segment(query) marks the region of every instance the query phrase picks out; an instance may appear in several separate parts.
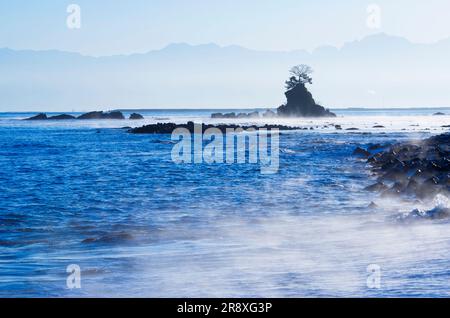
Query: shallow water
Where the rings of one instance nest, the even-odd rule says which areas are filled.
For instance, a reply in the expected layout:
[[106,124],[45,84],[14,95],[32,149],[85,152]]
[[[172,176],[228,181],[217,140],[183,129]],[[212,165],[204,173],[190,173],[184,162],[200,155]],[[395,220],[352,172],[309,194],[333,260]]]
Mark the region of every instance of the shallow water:
[[[448,116],[431,116],[430,112],[415,114],[341,114],[338,119],[304,120],[300,124],[316,127],[313,131],[294,131],[280,135],[280,171],[274,175],[262,175],[258,164],[215,164],[177,165],[172,162],[170,135],[132,135],[119,127],[140,125],[144,122],[110,121],[41,123],[18,121],[28,114],[0,114],[0,129],[0,293],[2,297],[77,296],[152,296],[156,297],[203,296],[236,297],[240,296],[283,297],[316,296],[449,296],[450,286],[450,230],[447,221],[397,222],[393,216],[420,207],[433,207],[437,202],[424,203],[385,199],[361,190],[373,182],[364,163],[351,156],[355,147],[424,137],[444,131],[443,125],[450,124]],[[209,121],[203,113],[186,111],[181,113],[147,113],[145,122],[198,120]],[[71,290],[66,287],[66,266],[77,263],[82,269],[81,289]],[[381,289],[367,288],[367,267],[370,263],[381,266]],[[343,131],[323,127],[327,122],[343,124]],[[372,129],[374,123],[385,125],[386,129]],[[345,127],[358,127],[360,131],[346,132]],[[378,209],[366,208],[373,201],[379,205]],[[446,204],[446,198],[436,198]]]

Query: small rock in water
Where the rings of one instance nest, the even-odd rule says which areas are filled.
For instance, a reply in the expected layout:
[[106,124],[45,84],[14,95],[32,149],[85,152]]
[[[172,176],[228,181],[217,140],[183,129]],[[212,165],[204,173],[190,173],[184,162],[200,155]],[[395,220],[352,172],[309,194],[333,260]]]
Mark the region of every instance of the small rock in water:
[[378,208],[378,205],[372,201],[368,206],[369,209],[374,209]]
[[402,214],[396,217],[397,220],[402,221],[426,220],[442,220],[450,218],[450,209],[446,207],[442,206],[438,206],[430,210],[426,211],[418,209],[414,209],[412,212]]
[[145,118],[140,114],[136,113],[132,113],[129,118],[131,120],[141,120]]
[[381,182],[377,182],[377,183],[367,187],[363,190],[367,191],[374,192],[379,192],[387,190],[388,188],[385,184]]
[[358,156],[362,157],[367,158],[370,156],[370,152],[369,152],[366,150],[360,147],[358,147],[354,150],[353,154],[354,156]]
[[373,151],[383,149],[387,147],[388,146],[384,146],[380,144],[372,144],[374,145],[370,145],[368,149],[369,151]]
[[268,111],[264,112],[262,116],[265,118],[273,118],[277,117],[277,114],[271,110],[266,110]]

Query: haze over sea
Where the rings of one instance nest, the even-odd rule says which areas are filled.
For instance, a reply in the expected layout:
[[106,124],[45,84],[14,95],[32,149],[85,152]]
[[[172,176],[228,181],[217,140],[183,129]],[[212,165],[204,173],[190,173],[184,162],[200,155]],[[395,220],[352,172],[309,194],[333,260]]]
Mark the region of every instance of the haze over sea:
[[[146,117],[141,121],[21,121],[35,113],[0,113],[0,297],[82,296],[207,297],[394,296],[450,296],[450,233],[448,220],[398,223],[392,216],[418,208],[432,208],[438,205],[448,205],[448,198],[440,196],[430,203],[385,199],[362,190],[374,182],[365,163],[352,156],[354,148],[426,137],[448,131],[450,122],[450,109],[425,109],[337,110],[338,118],[283,120],[279,119],[241,120],[241,123],[281,122],[309,129],[281,133],[280,139],[280,169],[276,175],[261,175],[259,164],[174,164],[171,159],[172,142],[169,135],[134,135],[121,128],[160,122],[185,123],[190,120],[209,123],[228,122],[223,119],[208,119],[213,110],[160,110],[137,111]],[[66,285],[66,267],[77,263],[82,269],[81,289],[69,290]],[[367,288],[367,265],[378,264],[382,272],[381,289]],[[375,202],[380,208],[368,209],[370,202]],[[331,124],[341,125],[343,130],[337,131]],[[448,115],[433,116],[438,111]]]

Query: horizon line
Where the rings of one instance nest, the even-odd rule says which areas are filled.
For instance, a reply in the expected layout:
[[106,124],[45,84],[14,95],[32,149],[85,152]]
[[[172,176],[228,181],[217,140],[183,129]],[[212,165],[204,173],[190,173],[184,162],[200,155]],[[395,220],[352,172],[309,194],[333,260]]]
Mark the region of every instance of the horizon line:
[[[224,110],[228,111],[239,110],[270,110],[277,109],[277,107],[240,107],[238,108],[120,108],[107,110],[103,110],[104,112],[113,111],[129,112],[136,111],[215,111]],[[355,111],[380,110],[420,110],[443,109],[450,110],[450,106],[446,106],[426,107],[420,106],[422,107],[388,107],[384,108],[376,107],[348,107],[344,108],[340,107],[336,108],[328,108],[329,110],[334,111],[350,110]],[[96,111],[103,111],[102,110],[95,110],[86,110],[56,111],[34,110],[25,111],[21,110],[17,111],[0,111],[1,114],[16,113],[22,113],[26,114],[31,113],[82,113]]]

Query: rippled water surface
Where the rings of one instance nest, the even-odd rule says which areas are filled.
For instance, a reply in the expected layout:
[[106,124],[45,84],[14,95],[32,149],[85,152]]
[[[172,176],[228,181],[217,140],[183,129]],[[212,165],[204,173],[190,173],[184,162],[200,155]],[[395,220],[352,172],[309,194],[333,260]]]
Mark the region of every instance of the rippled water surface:
[[[395,222],[391,216],[414,209],[422,203],[383,199],[361,190],[373,182],[364,163],[351,156],[355,147],[427,136],[430,131],[405,131],[339,132],[332,130],[287,132],[280,136],[280,171],[274,175],[262,175],[257,164],[217,164],[175,165],[171,159],[172,144],[168,135],[132,135],[120,127],[129,123],[26,123],[2,114],[0,123],[0,297],[73,296],[224,296],[298,297],[303,296],[450,296],[450,226],[446,221],[404,224]],[[66,287],[66,266],[77,263],[82,269],[81,290],[71,290]],[[381,289],[367,289],[367,267],[375,263],[382,268]],[[379,205],[378,209],[366,208],[373,201]],[[364,122],[358,118],[351,124]]]

